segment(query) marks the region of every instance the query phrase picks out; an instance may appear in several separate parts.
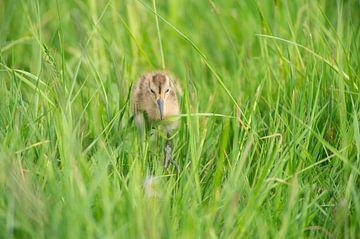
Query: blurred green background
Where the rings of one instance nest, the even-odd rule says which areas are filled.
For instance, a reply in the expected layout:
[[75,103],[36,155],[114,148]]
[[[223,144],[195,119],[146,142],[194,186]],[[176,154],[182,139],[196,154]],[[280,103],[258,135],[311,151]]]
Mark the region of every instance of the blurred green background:
[[[338,1],[310,0],[289,1],[285,0],[245,0],[241,1],[189,0],[165,1],[157,0],[95,0],[81,1],[0,0],[0,238],[357,238],[360,234],[360,135],[359,130],[360,88],[360,2],[355,0]],[[155,143],[139,141],[131,117],[129,97],[132,85],[144,71],[162,68],[172,71],[180,81],[184,92],[181,98],[182,115],[180,127],[174,138],[174,158],[180,165],[181,173],[176,176],[172,168],[167,174],[162,171],[162,138]]]

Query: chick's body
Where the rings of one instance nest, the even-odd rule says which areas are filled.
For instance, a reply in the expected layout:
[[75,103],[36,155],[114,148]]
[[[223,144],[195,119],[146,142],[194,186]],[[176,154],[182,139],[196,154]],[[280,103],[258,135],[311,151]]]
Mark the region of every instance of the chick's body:
[[[146,128],[145,125],[154,122],[162,120],[168,117],[179,115],[180,111],[176,92],[180,92],[180,88],[175,79],[168,73],[162,71],[146,72],[141,76],[135,86],[132,101],[132,105],[135,118],[135,122],[142,136]],[[164,161],[164,169],[166,170],[170,161],[176,168],[177,172],[179,172],[179,165],[173,160],[172,155],[173,145],[172,147],[171,135],[172,131],[178,126],[178,121],[171,120],[164,123],[167,133],[167,140],[164,149],[165,158]]]

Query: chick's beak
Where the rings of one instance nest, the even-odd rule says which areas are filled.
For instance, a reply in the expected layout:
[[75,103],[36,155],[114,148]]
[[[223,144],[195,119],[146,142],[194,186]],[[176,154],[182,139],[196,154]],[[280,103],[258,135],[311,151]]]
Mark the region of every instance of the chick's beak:
[[158,108],[159,108],[160,115],[160,119],[161,121],[164,117],[163,113],[164,105],[164,100],[161,98],[160,97],[157,101]]

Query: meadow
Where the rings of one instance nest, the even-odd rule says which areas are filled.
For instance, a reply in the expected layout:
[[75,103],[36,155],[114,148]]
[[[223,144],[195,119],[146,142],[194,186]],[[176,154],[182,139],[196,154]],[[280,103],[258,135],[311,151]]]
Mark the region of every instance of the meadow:
[[[196,0],[163,1],[159,0],[0,0],[0,238],[360,238],[360,96],[360,2],[355,0],[263,0]],[[174,136],[174,158],[181,168],[179,175],[171,165],[167,173],[163,171],[163,137],[159,132],[157,141],[140,142],[132,117],[130,96],[133,85],[143,71],[165,68],[178,78],[182,86],[180,126]]]

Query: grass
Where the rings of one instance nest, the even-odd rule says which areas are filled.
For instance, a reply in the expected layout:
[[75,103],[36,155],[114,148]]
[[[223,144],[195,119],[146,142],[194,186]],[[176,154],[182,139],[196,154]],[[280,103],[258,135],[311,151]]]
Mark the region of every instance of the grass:
[[[136,0],[42,1],[0,1],[0,238],[318,238],[357,238],[360,234],[360,134],[359,130],[360,108],[360,31],[359,2],[354,0],[342,1],[309,0],[291,1],[260,1],[252,0],[202,1],[180,0],[174,1]],[[163,140],[140,142],[131,117],[129,93],[134,82],[143,71],[166,67],[179,78],[184,92],[181,98],[181,124],[174,138],[175,160],[180,164],[181,172],[177,177],[173,167],[167,174],[162,171],[163,155],[162,148]]]

